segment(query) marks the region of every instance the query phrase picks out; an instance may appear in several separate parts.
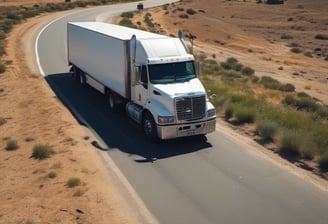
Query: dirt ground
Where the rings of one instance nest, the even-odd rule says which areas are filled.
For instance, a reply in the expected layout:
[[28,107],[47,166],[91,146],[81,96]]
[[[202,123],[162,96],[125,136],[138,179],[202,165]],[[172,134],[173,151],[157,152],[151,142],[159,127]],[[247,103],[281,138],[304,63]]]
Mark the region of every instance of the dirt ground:
[[[33,65],[34,46],[30,46],[34,31],[53,15],[34,18],[16,27],[8,38],[7,56],[3,59],[13,61],[5,73],[0,75],[0,118],[5,118],[6,123],[0,126],[0,223],[137,223],[136,218],[119,190],[99,160],[95,148],[91,146],[91,138],[88,132],[81,127],[56,97],[44,79]],[[256,4],[255,0],[236,1],[218,0],[198,0],[183,0],[178,6],[185,9],[192,8],[198,12],[194,15],[189,15],[189,19],[182,19],[179,11],[166,14],[162,7],[151,10],[152,16],[168,34],[176,34],[181,29],[196,36],[194,47],[210,57],[214,55],[218,60],[223,61],[229,57],[235,57],[242,63],[255,69],[257,76],[269,75],[283,82],[295,84],[297,91],[304,91],[328,104],[328,63],[327,58],[328,40],[318,40],[313,37],[318,34],[328,35],[328,4],[323,0],[288,0],[282,5]],[[53,147],[55,154],[44,160],[34,160],[31,156],[33,147],[37,144],[47,144]],[[60,2],[64,0],[0,0],[0,6],[11,4],[24,5],[52,2]],[[73,176],[81,179],[81,185],[74,188],[67,188],[66,181]],[[13,151],[5,150],[8,140],[16,140],[19,148]],[[292,53],[290,45],[299,47],[304,52],[310,52],[312,57],[306,56],[302,53],[298,54]],[[56,178],[48,178],[49,172],[56,172]],[[288,33],[293,39],[282,39]],[[238,135],[230,131],[232,137]],[[312,176],[308,172],[301,175]]]

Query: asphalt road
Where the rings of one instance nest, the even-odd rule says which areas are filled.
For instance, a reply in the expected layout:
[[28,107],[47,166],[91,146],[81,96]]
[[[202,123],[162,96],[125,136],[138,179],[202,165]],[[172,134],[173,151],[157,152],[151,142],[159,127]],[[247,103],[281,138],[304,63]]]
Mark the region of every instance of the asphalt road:
[[[219,125],[217,131],[204,138],[186,138],[156,143],[149,143],[143,135],[140,127],[123,114],[110,112],[105,99],[101,94],[89,87],[81,87],[68,73],[66,50],[66,22],[71,21],[92,21],[112,14],[117,16],[120,12],[135,9],[136,3],[126,5],[110,6],[82,10],[58,19],[43,29],[37,40],[36,49],[42,73],[57,95],[73,114],[81,124],[93,130],[99,138],[100,145],[94,142],[98,149],[107,153],[140,197],[148,209],[160,223],[212,224],[216,223],[233,224],[239,223],[260,224],[275,224],[279,223],[298,224],[304,223],[324,224],[328,223],[328,193],[323,191],[284,169],[246,149],[247,145],[234,140],[221,131]],[[164,2],[155,0],[145,2],[146,7],[158,2]]]

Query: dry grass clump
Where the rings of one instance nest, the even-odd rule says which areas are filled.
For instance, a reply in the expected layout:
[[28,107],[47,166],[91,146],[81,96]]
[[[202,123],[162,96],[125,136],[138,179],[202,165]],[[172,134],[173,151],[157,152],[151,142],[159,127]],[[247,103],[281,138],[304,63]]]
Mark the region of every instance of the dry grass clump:
[[72,178],[71,178],[66,182],[66,186],[69,188],[73,188],[80,185],[81,183],[81,182],[80,178],[74,177]]
[[15,150],[19,148],[19,146],[16,140],[8,140],[7,142],[6,149],[7,151],[11,151]]
[[47,145],[39,144],[33,147],[33,152],[31,157],[35,159],[39,159],[40,160],[45,159],[49,157],[53,154],[54,154],[54,151],[51,146]]

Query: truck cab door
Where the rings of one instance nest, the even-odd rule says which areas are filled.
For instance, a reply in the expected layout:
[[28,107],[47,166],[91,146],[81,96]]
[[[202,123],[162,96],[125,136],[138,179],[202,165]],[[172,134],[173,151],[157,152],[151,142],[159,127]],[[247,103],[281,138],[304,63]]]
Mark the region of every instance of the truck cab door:
[[148,74],[146,65],[136,66],[136,83],[134,87],[134,102],[138,104],[144,106],[146,105],[149,97],[148,84]]

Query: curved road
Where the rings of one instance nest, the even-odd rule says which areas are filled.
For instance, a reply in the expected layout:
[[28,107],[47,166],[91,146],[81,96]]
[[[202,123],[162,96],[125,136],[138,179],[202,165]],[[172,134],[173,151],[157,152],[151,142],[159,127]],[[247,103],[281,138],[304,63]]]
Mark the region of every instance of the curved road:
[[[49,84],[63,102],[72,112],[81,124],[93,130],[98,137],[98,142],[93,142],[96,147],[110,157],[140,197],[148,209],[160,223],[213,224],[217,223],[270,224],[284,223],[293,224],[309,223],[324,224],[328,223],[328,193],[321,190],[284,169],[275,165],[268,160],[251,153],[244,144],[235,141],[220,131],[220,125],[217,132],[208,135],[206,139],[187,138],[157,143],[149,143],[144,137],[139,127],[131,121],[123,114],[114,114],[110,112],[103,96],[91,88],[84,88],[77,84],[68,73],[66,50],[66,22],[71,21],[91,21],[111,15],[117,15],[124,11],[135,10],[136,2],[122,5],[110,6],[81,10],[58,19],[44,28],[37,39],[36,47],[38,62]],[[171,1],[161,1],[153,0],[144,2],[146,7]]]

